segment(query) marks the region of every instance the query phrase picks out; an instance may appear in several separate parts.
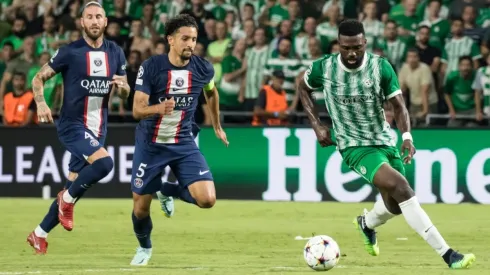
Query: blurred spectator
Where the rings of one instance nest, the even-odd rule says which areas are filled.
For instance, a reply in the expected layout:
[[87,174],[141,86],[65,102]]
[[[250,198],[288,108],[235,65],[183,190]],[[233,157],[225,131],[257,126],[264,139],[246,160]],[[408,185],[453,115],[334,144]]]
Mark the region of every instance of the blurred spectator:
[[0,76],[3,76],[7,66],[7,63],[12,59],[14,52],[14,48],[11,42],[5,42],[7,43],[3,43],[2,52],[1,50],[0,59]]
[[[142,61],[141,53],[138,51],[132,51],[129,56],[128,59],[128,63],[126,69],[126,71],[128,83],[136,83],[137,73],[141,64],[143,60]],[[134,89],[134,85],[130,85],[130,93],[126,102],[126,104],[121,104],[125,106],[126,107],[118,110],[120,114],[125,111],[132,111],[133,107],[133,102],[135,90]]]
[[337,25],[339,20],[340,12],[340,7],[337,5],[333,5],[327,10],[328,16],[328,21],[322,23],[318,25],[316,29],[316,33],[319,38],[320,42],[322,48],[327,48],[330,42],[338,38],[338,27]]
[[153,52],[153,45],[152,41],[148,39],[143,37],[143,28],[144,28],[142,20],[134,19],[131,24],[130,42],[130,49],[131,51],[136,50],[140,52],[142,56],[143,60],[145,60],[149,57],[150,57]]
[[126,55],[128,55],[130,50],[131,42],[129,40],[127,35],[123,36],[121,34],[121,30],[120,25],[116,22],[110,22],[112,23],[108,23],[106,30],[105,38],[113,41],[121,47]]
[[331,8],[335,6],[338,11],[338,16],[339,18],[343,17],[343,13],[346,1],[344,0],[327,0],[323,6],[322,9],[322,17],[326,19],[328,19],[331,15]]
[[242,81],[239,97],[239,102],[243,103],[244,111],[253,111],[260,87],[263,85],[263,74],[269,55],[269,48],[267,44],[266,31],[264,28],[258,28],[255,30],[254,37],[255,45],[247,50],[245,56],[246,76]]
[[214,18],[210,18],[205,20],[204,26],[205,30],[204,34],[198,36],[198,40],[197,41],[201,43],[206,49],[210,43],[216,40],[216,21]]
[[434,47],[429,44],[430,38],[430,30],[428,26],[422,25],[419,29],[417,35],[417,39],[416,48],[419,54],[420,61],[430,66],[436,87],[439,87],[438,83],[438,77],[439,79],[438,73],[441,63],[441,52],[438,48]]
[[31,91],[27,91],[25,87],[26,81],[26,75],[21,72],[15,72],[13,75],[13,90],[6,93],[3,99],[3,106],[4,111],[3,116],[3,124],[9,126],[18,127],[25,126],[30,123],[34,122],[34,115],[36,111],[36,105],[34,99],[33,101],[34,96]]
[[445,40],[448,36],[450,32],[450,25],[449,21],[445,19],[440,16],[441,12],[441,4],[440,0],[430,0],[428,6],[428,15],[427,19],[420,23],[420,26],[425,26],[430,28],[430,35],[429,44],[434,47],[441,49],[444,47]]
[[298,0],[289,0],[288,7],[288,19],[291,21],[292,25],[292,32],[294,36],[301,32],[303,27],[304,21],[300,13],[301,13],[301,9],[300,4]]
[[2,48],[4,44],[8,42],[12,44],[16,53],[22,52],[21,47],[23,43],[23,39],[25,38],[26,20],[24,18],[18,17],[13,21],[13,23],[11,31],[11,35],[2,40],[1,44]]
[[453,71],[458,69],[459,58],[468,55],[472,57],[474,69],[479,67],[479,59],[481,58],[479,46],[470,38],[463,35],[463,21],[460,19],[453,19],[451,26],[451,30],[452,38],[448,39],[443,50],[441,62],[442,62],[441,73],[441,80],[446,78],[445,77]]
[[220,79],[221,81],[222,71],[221,62],[226,54],[229,46],[230,46],[231,39],[227,37],[227,28],[225,22],[217,22],[216,27],[216,33],[217,37],[216,41],[210,43],[207,49],[207,55],[208,59],[213,65],[215,72],[214,79],[219,83]]
[[288,8],[287,4],[288,0],[277,0],[277,4],[275,0],[266,0],[266,7],[263,11],[259,19],[260,24],[268,27],[268,36],[273,37],[277,34],[277,26],[283,21],[289,18]]
[[339,40],[333,40],[330,44],[327,49],[327,54],[332,54],[339,53],[340,51],[340,45],[338,41]]
[[455,71],[449,74],[445,84],[445,98],[449,109],[450,119],[447,125],[449,127],[477,126],[473,119],[464,119],[455,117],[458,115],[476,115],[476,121],[482,121],[481,105],[479,104],[478,113],[475,109],[475,101],[480,101],[480,93],[475,93],[472,87],[475,77],[471,56],[463,56],[459,58],[459,71]]
[[[191,7],[187,9],[185,9],[180,12],[183,14],[188,14],[194,17],[195,18],[198,25],[198,42],[199,40],[202,44],[204,42],[200,40],[206,37],[206,32],[208,31],[207,27],[205,30],[204,25],[205,21],[209,19],[215,19],[212,13],[204,9],[204,0],[191,0]],[[208,42],[203,44],[206,46],[210,43]]]
[[[264,9],[268,8],[266,4],[267,0],[266,1],[262,0],[238,0],[238,8],[241,13],[243,13],[245,5],[250,4],[253,6],[253,18],[255,22],[256,26],[259,22],[259,19],[264,10]],[[243,18],[241,22],[244,22]],[[273,2],[275,1],[270,1]]]
[[[245,54],[246,46],[244,38],[235,42],[232,53],[223,58],[222,65],[222,70],[223,76],[219,85],[220,99],[220,109],[226,111],[240,111],[242,108],[238,100],[241,83],[246,72],[246,68],[243,62]],[[227,122],[239,122],[241,119],[232,118],[232,121]]]
[[[44,84],[44,97],[46,102],[48,106],[51,110],[54,115],[61,107],[61,98],[63,90],[63,80],[61,74],[57,74],[48,80]],[[27,74],[27,88],[32,90],[32,80],[35,76],[40,70],[43,65],[47,64],[51,56],[48,52],[43,52],[39,58],[38,64],[32,66],[29,70]]]
[[228,11],[225,18],[224,22],[226,23],[227,27],[227,36],[230,37],[235,26],[238,25],[236,14],[232,11]]
[[[67,12],[62,15],[59,19],[59,23],[63,32],[68,31],[73,31],[79,29],[77,25],[76,26],[76,21],[80,14],[80,9],[81,5],[79,0],[70,0],[68,5],[66,6],[68,7]],[[126,27],[129,28],[129,25]]]
[[311,38],[315,38],[316,34],[316,21],[313,17],[309,17],[305,19],[303,28],[303,32],[302,32],[294,37],[294,49],[297,56],[302,59],[306,59],[310,58],[311,53],[310,53],[308,45]]
[[[424,11],[424,15],[423,19],[426,21],[434,21],[435,18],[440,18],[441,20],[445,20],[448,19],[449,15],[449,9],[447,5],[442,3],[446,3],[452,1],[450,0],[428,0],[430,1],[426,1],[426,7]],[[449,30],[449,25],[448,27],[448,32]]]
[[[27,21],[25,32],[25,36],[34,36],[43,32],[43,25],[44,19],[43,15],[38,13],[38,5],[37,1],[26,1],[22,9],[24,15]],[[44,12],[44,15],[47,16],[51,14],[51,8],[50,8]]]
[[112,10],[107,14],[108,24],[108,28],[111,23],[117,24],[120,31],[119,30],[118,36],[124,37],[128,37],[129,35],[131,23],[131,18],[126,12],[126,1],[124,0],[114,0],[114,5],[113,10]]
[[487,2],[486,1],[470,0],[452,0],[447,2],[451,3],[450,4],[449,8],[450,12],[450,18],[461,18],[464,11],[464,7],[469,5],[473,7],[475,10],[479,10],[484,8]]
[[272,55],[267,61],[265,68],[266,69],[264,73],[266,76],[264,83],[268,83],[268,78],[267,76],[271,76],[272,72],[277,71],[282,71],[285,76],[284,82],[281,87],[286,91],[287,99],[292,109],[295,110],[299,101],[299,97],[295,85],[295,80],[301,71],[302,66],[300,60],[295,57],[292,51],[292,43],[290,39],[284,36],[279,43],[278,50],[273,51]]
[[35,49],[34,38],[30,37],[25,37],[22,47],[23,51],[23,54],[8,63],[0,83],[0,104],[3,99],[7,88],[9,88],[8,84],[12,79],[14,72],[20,72],[26,75],[32,66],[35,65],[36,61],[34,54]]
[[364,27],[366,40],[367,40],[367,51],[373,51],[374,47],[376,41],[382,38],[384,30],[384,24],[376,18],[376,2],[367,2],[364,6],[363,13],[361,13],[362,21]]
[[160,41],[159,39],[155,45],[154,51],[154,55],[159,55],[168,53],[167,52],[167,47],[165,42],[162,38]]
[[285,74],[281,71],[273,71],[272,76],[271,85],[264,85],[259,94],[254,111],[254,117],[252,123],[253,126],[267,125],[271,126],[284,125],[288,125],[288,119],[291,113],[288,106],[286,93],[283,88],[283,85],[285,81]]
[[415,126],[421,125],[425,119],[426,115],[430,113],[437,113],[438,107],[437,103],[438,99],[430,67],[426,64],[420,62],[418,49],[412,48],[407,51],[407,59],[400,71],[398,76],[401,88],[404,94],[409,96],[410,100],[409,109],[410,115],[413,120]]
[[36,55],[38,56],[44,52],[48,52],[52,55],[59,47],[60,41],[65,38],[60,37],[57,32],[55,19],[52,15],[48,15],[44,17],[43,28],[44,31],[36,39]]
[[217,21],[225,21],[228,12],[231,12],[235,14],[237,13],[237,11],[236,7],[231,4],[227,3],[227,1],[223,0],[213,0],[215,1],[210,1],[211,3],[206,4],[204,7],[206,10],[211,12]]
[[197,41],[194,51],[194,55],[196,55],[204,58],[205,56],[206,51],[204,45],[198,42]]
[[[320,43],[318,39],[314,37],[310,37],[308,40],[308,47],[310,55],[306,58],[301,60],[302,67],[301,72],[297,78],[296,82],[303,78],[304,73],[313,62],[317,59],[321,58],[323,54],[320,47]],[[313,97],[316,101],[317,105],[317,110],[322,112],[326,112],[326,106],[325,104],[323,91],[313,91]]]
[[255,28],[254,12],[255,12],[253,4],[246,2],[241,11],[241,17],[240,23],[236,24],[233,28],[232,33],[232,39],[236,40],[247,37],[246,30],[246,24]]
[[[277,30],[275,38],[270,42],[269,46],[269,50],[270,54],[272,54],[274,50],[278,50],[279,42],[282,38],[286,37],[292,40],[293,36],[292,31],[293,31],[292,27],[292,21],[288,20],[284,20],[279,23],[279,24],[277,28],[279,30]],[[293,49],[293,55],[294,53],[294,48]],[[292,47],[294,47],[295,46],[293,44]]]
[[[472,87],[475,91],[475,108],[477,120],[482,113],[487,116],[490,116],[490,55],[487,55],[487,66],[478,69]],[[481,106],[483,100],[483,110]]]
[[157,40],[159,36],[164,34],[164,24],[158,14],[155,13],[155,7],[153,2],[146,2],[143,7],[141,21],[144,27],[142,32],[142,36],[147,39],[153,42]]
[[397,72],[399,70],[405,61],[406,53],[409,47],[406,42],[398,37],[397,28],[397,23],[392,20],[388,20],[385,25],[384,32],[384,39],[380,39],[377,43],[376,47],[381,49],[387,58],[395,67]]
[[418,26],[422,18],[421,18],[420,14],[416,14],[417,10],[418,0],[403,0],[402,3],[403,9],[403,13],[397,14],[399,13],[394,13],[394,8],[390,13],[390,19],[394,20],[397,24],[398,28],[397,29],[399,37],[403,39],[406,43],[413,37]]
[[474,7],[470,5],[468,5],[464,7],[462,18],[464,27],[463,35],[471,38],[479,45],[483,37],[484,33],[483,34],[483,29],[476,25],[476,12]]

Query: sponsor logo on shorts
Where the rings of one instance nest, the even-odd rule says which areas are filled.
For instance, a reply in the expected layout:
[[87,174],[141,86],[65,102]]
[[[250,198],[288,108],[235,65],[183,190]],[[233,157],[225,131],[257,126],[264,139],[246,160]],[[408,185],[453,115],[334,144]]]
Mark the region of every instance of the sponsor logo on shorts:
[[367,171],[365,167],[363,166],[360,167],[360,171],[364,176],[367,172]]
[[97,140],[93,139],[90,140],[90,145],[94,147],[95,147],[99,146],[99,142]]
[[143,185],[143,180],[140,178],[135,178],[134,181],[134,186],[137,188],[141,188]]

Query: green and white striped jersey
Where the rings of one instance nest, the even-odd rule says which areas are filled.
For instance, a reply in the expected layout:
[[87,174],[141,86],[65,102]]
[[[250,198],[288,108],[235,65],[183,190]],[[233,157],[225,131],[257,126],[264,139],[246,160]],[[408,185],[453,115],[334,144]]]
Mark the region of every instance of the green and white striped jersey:
[[276,50],[267,61],[264,74],[270,76],[274,71],[278,70],[283,72],[285,76],[285,79],[282,87],[287,94],[287,100],[292,101],[296,92],[295,85],[295,79],[300,73],[302,68],[302,64],[299,59],[293,58],[280,58],[280,57]]
[[383,106],[385,100],[392,98],[401,93],[397,77],[391,65],[386,59],[374,54],[366,53],[360,67],[356,69],[348,69],[341,63],[340,54],[328,55],[313,62],[304,75],[304,81],[309,88],[314,90],[319,89],[323,91],[325,98],[325,103],[332,120],[339,151],[349,147],[360,146],[374,146],[379,145],[396,146],[390,132],[390,126],[386,121]]
[[465,36],[459,39],[453,38],[449,39],[446,43],[442,55],[441,62],[446,63],[447,65],[446,72],[446,76],[453,71],[458,70],[458,64],[460,56],[470,55],[474,61],[481,58],[480,50],[478,45],[470,38]]
[[246,85],[245,94],[245,98],[250,99],[257,98],[263,82],[264,76],[264,72],[268,57],[269,57],[269,46],[264,46],[259,49],[255,47],[252,47],[247,50],[245,58],[247,60]]
[[375,44],[375,42],[383,37],[384,29],[384,25],[381,21],[377,20],[363,20],[362,23],[364,27],[366,40],[367,40],[367,48],[369,51],[373,51]]
[[382,49],[385,55],[388,59],[396,68],[396,70],[400,70],[405,60],[406,55],[408,48],[408,44],[398,37],[395,41],[388,41],[384,39],[378,40],[376,46]]
[[483,93],[483,110],[484,114],[489,115],[490,115],[490,66],[486,66],[486,67],[479,68],[476,74],[476,76],[472,85],[472,89],[477,90],[481,90]]

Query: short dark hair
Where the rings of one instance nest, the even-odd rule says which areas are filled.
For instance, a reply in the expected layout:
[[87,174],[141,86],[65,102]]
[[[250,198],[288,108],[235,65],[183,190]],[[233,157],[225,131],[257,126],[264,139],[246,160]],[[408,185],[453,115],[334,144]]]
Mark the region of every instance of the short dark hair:
[[20,71],[14,71],[13,74],[14,78],[16,76],[23,77],[21,78],[26,79],[26,74],[24,72]]
[[426,30],[430,31],[430,27],[426,25],[422,25],[418,27],[418,31],[422,29],[428,29]]
[[196,21],[195,18],[188,14],[180,14],[171,19],[167,21],[165,34],[166,36],[170,36],[174,34],[182,27],[192,27],[197,29],[195,30],[198,30],[198,26]]
[[408,52],[417,53],[415,54],[419,55],[419,51],[416,47],[412,47],[408,49],[407,52],[408,54]]
[[7,41],[3,44],[3,48],[7,47],[11,47],[14,48],[14,46],[12,42],[11,41]]
[[459,65],[462,61],[466,60],[469,61],[472,65],[473,60],[471,56],[467,55],[465,55],[460,57],[459,58],[458,63]]
[[385,24],[385,26],[389,24],[393,24],[396,26],[394,27],[398,27],[398,23],[392,19],[389,19]]
[[460,17],[455,17],[451,19],[451,24],[452,24],[457,21],[461,22],[462,24],[464,22],[462,18]]
[[355,36],[361,34],[365,34],[364,28],[362,23],[360,21],[353,19],[346,19],[339,24],[338,31],[340,37],[340,35],[347,36]]

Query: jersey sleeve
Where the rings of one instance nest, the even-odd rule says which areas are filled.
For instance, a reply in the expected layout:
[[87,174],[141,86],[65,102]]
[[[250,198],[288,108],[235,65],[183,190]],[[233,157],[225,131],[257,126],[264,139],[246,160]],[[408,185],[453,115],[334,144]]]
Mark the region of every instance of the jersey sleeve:
[[62,47],[60,47],[53,55],[49,61],[48,64],[56,73],[58,73],[64,70],[70,62],[70,58],[69,54],[70,52],[70,48],[66,46]]
[[135,91],[140,91],[146,94],[150,95],[151,93],[152,74],[151,59],[147,59],[149,60],[144,61],[141,66],[140,66],[138,71],[137,76],[135,83]]
[[473,60],[476,60],[482,57],[480,52],[480,48],[479,48],[478,44],[473,42],[471,46],[471,52],[470,54]]
[[323,78],[324,72],[323,63],[324,59],[321,59],[314,61],[308,68],[304,74],[303,78],[306,85],[309,88],[313,90],[319,90],[323,89]]
[[402,93],[400,87],[397,76],[393,68],[389,62],[384,58],[383,59],[382,57],[380,66],[381,72],[381,87],[383,90],[384,95],[386,99],[390,99],[396,96],[397,95]]
[[215,87],[214,78],[214,68],[212,64],[210,62],[206,61],[204,63],[204,68],[206,73],[205,76],[205,84],[203,88],[206,91],[210,91]]
[[118,49],[118,67],[116,73],[116,75],[120,75],[121,76],[126,75],[126,70],[127,62],[123,51],[119,46]]
[[[453,83],[454,82],[453,80],[454,78],[452,73],[450,74],[449,74],[444,84],[444,93],[449,94],[449,95],[453,93],[454,86]],[[457,72],[458,74],[460,73],[458,72]]]

